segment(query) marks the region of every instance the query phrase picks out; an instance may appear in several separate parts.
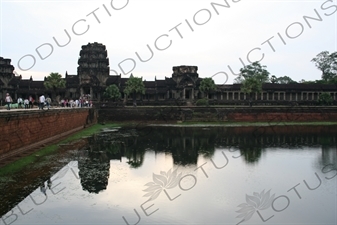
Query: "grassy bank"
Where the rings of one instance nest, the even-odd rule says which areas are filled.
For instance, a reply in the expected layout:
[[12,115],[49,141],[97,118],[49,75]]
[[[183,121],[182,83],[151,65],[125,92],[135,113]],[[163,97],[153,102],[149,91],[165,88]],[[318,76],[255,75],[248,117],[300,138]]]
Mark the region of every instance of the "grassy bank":
[[48,146],[44,147],[37,151],[27,156],[21,158],[1,168],[0,169],[0,177],[10,174],[15,173],[30,165],[43,157],[50,155],[54,153],[59,149],[59,145],[70,143],[74,141],[78,140],[86,136],[90,136],[101,131],[103,127],[104,128],[109,127],[115,127],[119,125],[115,124],[107,124],[105,125],[97,124],[82,130],[74,134],[55,144],[52,144]]

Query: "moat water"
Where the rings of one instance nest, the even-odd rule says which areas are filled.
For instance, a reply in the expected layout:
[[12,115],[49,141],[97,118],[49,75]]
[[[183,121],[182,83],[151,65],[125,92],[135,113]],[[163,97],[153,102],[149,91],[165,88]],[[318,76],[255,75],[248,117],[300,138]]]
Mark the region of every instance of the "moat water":
[[1,216],[0,224],[65,224],[204,224],[316,224],[337,225],[337,155],[336,151],[337,139],[337,128],[333,126],[285,126],[263,127],[154,127],[136,126],[127,128],[107,128],[100,133],[88,138],[88,145],[78,150],[64,150],[44,158],[14,175],[0,178]]

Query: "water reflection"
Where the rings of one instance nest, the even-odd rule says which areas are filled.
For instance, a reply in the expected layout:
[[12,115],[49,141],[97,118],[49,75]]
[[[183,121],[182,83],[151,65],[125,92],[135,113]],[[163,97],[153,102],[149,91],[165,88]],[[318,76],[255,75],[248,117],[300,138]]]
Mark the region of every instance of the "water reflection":
[[331,165],[330,169],[337,169],[337,150],[336,146],[329,146],[323,145],[322,148],[321,152],[321,156],[322,157],[318,158],[318,164],[321,168],[322,167],[326,165]]
[[[123,145],[124,149],[123,149],[125,153],[125,157],[129,160],[127,162],[131,167],[132,168],[137,168],[142,166],[144,161],[144,155],[147,149],[146,150],[146,146],[141,145],[143,144],[138,144],[141,138],[135,136],[131,139],[124,140],[129,144]],[[120,143],[123,144],[125,143]]]
[[[62,163],[74,160],[79,170],[68,176],[69,182],[63,182],[59,189],[71,187],[71,179],[81,179],[78,183],[80,196],[91,195],[93,205],[97,199],[109,199],[113,202],[118,201],[120,205],[123,205],[128,195],[142,198],[144,185],[151,180],[151,175],[168,168],[157,168],[160,163],[167,161],[174,167],[193,171],[201,164],[211,160],[224,161],[223,155],[219,154],[219,150],[229,152],[234,156],[225,172],[221,173],[215,169],[207,171],[214,185],[203,176],[198,177],[198,188],[204,188],[205,192],[198,195],[200,202],[209,202],[210,211],[220,210],[219,206],[233,209],[239,203],[235,202],[232,206],[226,205],[231,196],[223,196],[224,202],[212,201],[209,199],[218,199],[225,192],[235,196],[238,188],[241,194],[232,199],[244,197],[246,192],[261,191],[266,188],[283,186],[279,191],[288,191],[293,183],[285,185],[280,180],[285,169],[291,177],[295,174],[293,170],[295,168],[297,177],[293,178],[294,184],[314,174],[325,166],[331,164],[333,168],[337,169],[336,137],[337,128],[332,126],[307,126],[303,127],[281,126],[279,127],[214,127],[210,128],[184,127],[180,128],[160,127],[151,127],[151,129],[124,128],[103,132],[88,138],[88,145],[77,151],[76,157],[70,156]],[[50,166],[47,161],[43,170],[30,171],[41,175],[39,179],[12,177],[12,196],[2,201],[0,214],[3,215],[34,191],[44,196],[51,197],[50,209],[58,199],[52,197],[50,188],[57,185],[59,181],[51,183],[50,178],[55,172],[48,171]],[[65,173],[69,172],[70,165],[56,173],[60,180],[66,178]],[[5,193],[10,185],[0,185],[0,193]],[[266,170],[276,173],[271,177],[263,177]],[[139,193],[134,194],[133,185],[138,185]],[[255,184],[255,189],[240,190]],[[85,206],[85,201],[78,197],[77,201]],[[127,209],[132,212],[134,205],[128,205]],[[16,182],[20,180],[25,180],[24,186]],[[311,157],[303,158],[303,163],[300,167],[298,162],[302,163],[302,155]],[[278,169],[282,168],[279,174],[274,167],[276,163]],[[214,191],[215,195],[209,194],[209,187]],[[185,202],[192,202],[194,197],[191,193],[190,201]],[[181,209],[188,210],[194,206],[190,206]],[[238,174],[245,179],[236,179]],[[172,206],[172,216],[176,212]],[[143,198],[137,202],[143,204]],[[226,213],[233,214],[235,210]],[[128,203],[134,200],[127,199]],[[122,219],[119,213],[117,218]],[[249,169],[244,165],[250,165]],[[132,179],[126,177],[132,175]],[[227,186],[230,180],[231,186]],[[309,164],[312,168],[305,166]],[[207,195],[213,197],[208,199]],[[97,208],[95,212],[100,212]]]
[[102,154],[98,153],[99,154],[90,153],[87,158],[84,159],[78,162],[79,170],[79,175],[83,189],[84,190],[86,190],[91,193],[98,193],[101,191],[106,189],[108,182],[110,165],[110,161],[106,154]]
[[[330,148],[335,149],[336,143],[336,136],[337,129],[333,127],[308,126],[304,127],[294,126],[276,126],[274,127],[219,127],[207,128],[185,127],[178,128],[158,127],[152,127],[151,132],[142,130],[132,129],[122,129],[117,132],[99,134],[91,138],[89,147],[89,152],[93,152],[97,155],[105,154],[105,159],[119,159],[126,157],[131,168],[137,168],[143,165],[145,152],[149,150],[157,152],[164,152],[172,155],[174,164],[179,165],[196,165],[200,155],[207,159],[212,158],[216,148],[226,147],[239,152],[246,162],[250,164],[258,163],[266,148],[271,147],[280,147],[299,150],[304,146],[322,146],[322,148]],[[112,153],[112,156],[106,156]],[[328,155],[327,158],[332,158]]]
[[241,146],[240,148],[240,152],[246,162],[250,164],[254,164],[258,162],[261,157],[262,153],[262,147],[258,146]]
[[110,165],[111,160],[121,160],[124,156],[131,168],[135,169],[143,166],[146,152],[151,150],[157,153],[163,152],[172,156],[173,164],[182,166],[193,165],[197,165],[200,156],[207,160],[213,157],[216,148],[228,147],[231,152],[237,151],[240,157],[248,164],[257,164],[268,147],[280,147],[288,149],[300,150],[304,146],[322,146],[322,157],[318,162],[320,166],[326,165],[330,163],[336,165],[336,140],[335,135],[337,131],[335,127],[318,127],[280,126],[278,127],[220,127],[206,128],[184,127],[179,128],[157,127],[151,127],[151,129],[145,129],[125,128],[95,135],[89,138],[86,150],[86,156],[79,160],[79,174],[83,189],[91,193],[98,193],[106,188],[108,184]]
[[78,162],[79,175],[83,189],[91,193],[98,193],[101,191],[105,190],[108,184],[110,165],[110,160],[121,160],[122,155],[124,155],[123,146],[122,140],[118,140],[119,137],[114,135],[104,133],[93,136],[88,139],[88,146],[85,147],[85,150]]
[[47,181],[48,182],[41,182],[40,189],[41,192],[46,196],[47,196],[47,189],[51,189],[52,183],[51,179],[49,177]]

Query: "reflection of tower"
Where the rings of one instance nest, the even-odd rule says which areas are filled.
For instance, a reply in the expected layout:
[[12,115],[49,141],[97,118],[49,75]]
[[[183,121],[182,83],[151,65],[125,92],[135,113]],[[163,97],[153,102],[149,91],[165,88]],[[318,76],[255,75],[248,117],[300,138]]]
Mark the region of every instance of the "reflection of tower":
[[88,139],[88,145],[87,147],[88,151],[87,156],[78,162],[79,174],[83,190],[86,190],[90,192],[97,193],[101,191],[106,189],[108,182],[110,166],[110,160],[113,159],[121,160],[122,156],[124,153],[122,149],[123,141],[121,140],[116,140],[116,136],[112,135],[108,133],[101,133],[103,134],[94,135]]
[[80,160],[78,164],[79,172],[79,176],[81,180],[81,184],[83,189],[91,193],[96,193],[96,194],[103,190],[105,190],[108,184],[109,173],[110,167],[110,161],[108,157],[103,153],[89,153],[89,156],[83,160]]

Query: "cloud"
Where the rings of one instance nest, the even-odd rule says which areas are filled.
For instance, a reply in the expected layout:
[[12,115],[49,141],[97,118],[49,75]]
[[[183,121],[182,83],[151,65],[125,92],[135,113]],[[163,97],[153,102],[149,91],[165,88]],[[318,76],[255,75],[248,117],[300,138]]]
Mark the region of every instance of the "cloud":
[[[251,59],[259,59],[263,53],[265,58],[260,62],[270,68],[272,74],[287,75],[298,81],[304,72],[309,80],[319,79],[319,74],[309,60],[323,50],[336,51],[336,14],[333,7],[326,9],[321,8],[324,1],[253,1],[227,1],[230,7],[219,6],[226,5],[226,1],[219,0],[211,1],[200,0],[168,1],[143,0],[137,1],[118,0],[113,1],[32,1],[26,2],[8,1],[2,2],[0,56],[11,59],[16,70],[27,78],[32,74],[34,79],[42,79],[41,74],[53,72],[76,74],[80,47],[90,42],[98,42],[106,45],[111,69],[121,73],[119,65],[124,59],[132,58],[136,63],[133,74],[148,77],[158,73],[157,80],[172,75],[172,67],[180,65],[198,65],[200,77],[207,77],[222,71],[235,78],[228,66],[237,72],[242,66],[241,59],[248,65],[247,55],[253,48],[261,48],[251,53]],[[324,21],[309,20],[311,29],[305,21],[304,16],[316,17],[316,10]],[[217,83],[223,82],[225,77],[218,76],[214,78]],[[147,62],[143,62],[136,56],[137,52]],[[32,65],[31,71],[24,72],[21,68],[28,68]],[[274,50],[266,43],[269,38]],[[53,37],[60,43],[65,47],[58,46]],[[147,46],[153,51],[153,57],[147,61],[152,55]],[[282,35],[285,45],[277,34]],[[34,65],[32,57],[26,55],[32,55],[36,61]],[[325,8],[334,4],[326,3]],[[69,33],[71,39],[66,35],[65,30]],[[121,74],[127,78],[130,74]],[[159,49],[168,47],[164,50]]]

